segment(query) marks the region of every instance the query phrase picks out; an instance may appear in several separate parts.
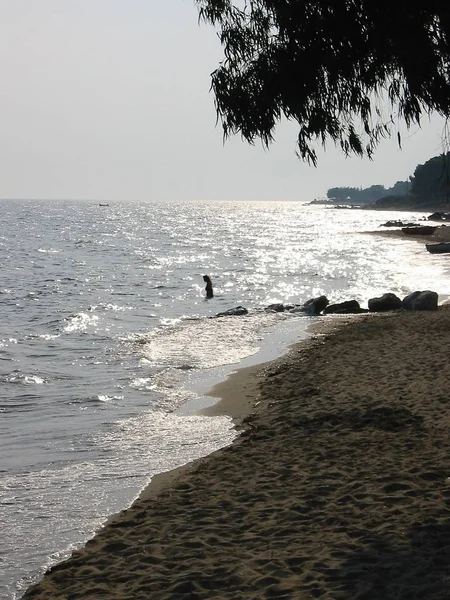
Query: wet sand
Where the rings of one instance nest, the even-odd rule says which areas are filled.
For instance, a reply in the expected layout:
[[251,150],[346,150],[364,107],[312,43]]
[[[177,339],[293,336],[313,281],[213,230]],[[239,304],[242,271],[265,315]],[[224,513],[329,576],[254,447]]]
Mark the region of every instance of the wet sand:
[[82,549],[46,574],[42,581],[28,590],[24,598],[86,600],[94,598],[168,600],[310,598],[327,599],[441,599],[450,597],[450,358],[450,306],[434,312],[363,315],[352,319],[326,318],[333,327],[315,333],[310,340],[297,345],[282,359],[238,372],[214,390],[224,398],[213,410],[234,414],[243,432],[234,444],[171,474],[159,476],[132,507],[118,515]]

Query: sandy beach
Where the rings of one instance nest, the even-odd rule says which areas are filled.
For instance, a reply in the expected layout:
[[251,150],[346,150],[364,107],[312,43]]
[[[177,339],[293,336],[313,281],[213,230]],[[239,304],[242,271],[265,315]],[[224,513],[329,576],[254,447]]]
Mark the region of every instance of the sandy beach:
[[212,410],[234,413],[244,431],[232,446],[166,476],[159,476],[132,507],[116,516],[87,546],[47,573],[40,583],[30,588],[23,598],[82,600],[99,598],[168,600],[298,598],[342,599],[407,598],[441,599],[450,597],[450,438],[450,362],[447,355],[450,342],[450,308],[445,306],[434,312],[385,314],[323,320],[328,326],[292,348],[284,358],[234,374],[214,391],[224,399]]

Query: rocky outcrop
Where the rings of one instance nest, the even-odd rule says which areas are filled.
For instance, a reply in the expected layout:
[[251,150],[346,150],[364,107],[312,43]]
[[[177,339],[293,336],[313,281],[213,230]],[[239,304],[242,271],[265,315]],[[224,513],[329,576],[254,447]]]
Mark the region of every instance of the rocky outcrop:
[[405,310],[415,311],[420,310],[437,310],[438,306],[438,293],[428,290],[423,291],[416,291],[410,294],[403,299],[402,304],[402,308]]
[[[268,313],[289,312],[294,313],[301,312],[308,315],[315,316],[322,314],[326,315],[341,314],[357,314],[371,312],[382,312],[393,311],[402,309],[411,311],[426,310],[438,310],[438,293],[428,290],[423,291],[416,291],[408,295],[402,300],[393,293],[385,293],[381,297],[368,299],[368,309],[362,308],[357,300],[349,300],[338,303],[330,304],[328,298],[324,295],[310,299],[302,305],[298,305],[278,303],[272,304],[263,309]],[[242,316],[248,314],[248,310],[244,307],[238,306],[217,314],[214,317]]]
[[369,312],[368,309],[362,309],[358,301],[354,300],[351,300],[329,305],[324,309],[323,314],[357,314],[367,312]]
[[391,220],[379,226],[388,227],[403,227],[416,226],[416,223],[404,222],[400,220]]
[[288,309],[286,308],[284,304],[280,303],[276,303],[278,304],[272,304],[265,308],[264,310],[267,312],[283,312]]
[[304,312],[304,305],[294,305],[291,309],[290,307],[289,312],[294,313]]
[[435,212],[426,218],[429,220],[436,221],[449,221],[450,219],[450,213],[440,212]]
[[329,301],[326,296],[322,295],[322,296],[308,300],[303,306],[302,308],[305,313],[309,315],[318,315],[329,305]]
[[238,307],[233,308],[223,312],[217,314],[216,317],[231,316],[240,316],[248,314],[248,310],[242,306],[238,306]]
[[381,297],[369,299],[368,303],[368,307],[370,312],[384,312],[396,310],[400,309],[402,306],[402,301],[395,294],[391,293],[385,293]]

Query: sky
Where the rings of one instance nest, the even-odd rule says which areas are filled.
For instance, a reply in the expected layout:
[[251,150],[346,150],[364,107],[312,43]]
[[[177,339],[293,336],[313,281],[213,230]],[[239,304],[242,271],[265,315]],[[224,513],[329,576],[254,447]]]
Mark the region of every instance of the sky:
[[395,136],[380,145],[373,160],[345,157],[331,145],[325,153],[319,148],[319,164],[316,168],[300,161],[295,154],[296,125],[284,122],[277,130],[275,143],[267,150],[259,142],[252,146],[237,136],[224,143],[221,125],[217,124],[213,95],[210,89],[210,74],[218,66],[223,54],[217,35],[211,27],[199,22],[194,0],[0,0],[0,198],[28,198],[156,201],[161,200],[295,200],[306,201],[325,196],[328,188],[338,186],[366,187],[375,184],[390,186],[409,177],[417,165],[442,152],[443,120],[436,117],[409,131],[400,126],[404,149],[399,149]]

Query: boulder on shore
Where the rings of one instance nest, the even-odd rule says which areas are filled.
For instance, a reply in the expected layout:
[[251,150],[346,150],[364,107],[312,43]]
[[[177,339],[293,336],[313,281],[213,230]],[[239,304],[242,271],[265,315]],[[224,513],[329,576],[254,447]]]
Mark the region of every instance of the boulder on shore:
[[233,308],[223,312],[217,314],[216,317],[229,316],[239,316],[248,314],[248,310],[244,307],[240,306]]
[[381,297],[369,299],[368,303],[368,307],[370,312],[385,312],[395,310],[399,310],[402,306],[402,300],[392,293],[385,293]]
[[291,305],[291,306],[289,309],[286,307],[287,310],[289,310],[290,313],[295,313],[304,312],[304,305]]
[[303,311],[310,315],[318,315],[328,306],[329,300],[323,294],[322,296],[308,300],[302,307]]
[[403,299],[402,304],[402,308],[406,310],[410,310],[414,311],[421,310],[438,310],[438,293],[428,290],[424,291],[416,291],[408,295]]
[[436,221],[440,221],[444,220],[446,221],[450,220],[450,213],[440,212],[438,211],[433,213],[426,218],[429,220]]
[[283,306],[285,305],[281,303],[275,303],[277,304],[272,304],[268,306],[264,309],[267,312],[283,312],[285,311],[287,307]]
[[354,300],[349,300],[339,303],[331,304],[326,307],[323,312],[325,315],[332,314],[358,314],[364,312],[369,312],[368,309],[362,309],[358,301]]
[[416,224],[415,223],[400,221],[402,220],[390,220],[385,223],[379,226],[388,227],[403,227],[416,226]]

